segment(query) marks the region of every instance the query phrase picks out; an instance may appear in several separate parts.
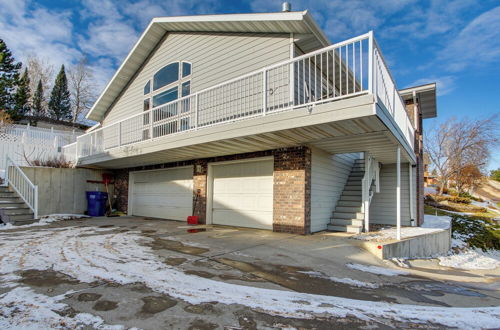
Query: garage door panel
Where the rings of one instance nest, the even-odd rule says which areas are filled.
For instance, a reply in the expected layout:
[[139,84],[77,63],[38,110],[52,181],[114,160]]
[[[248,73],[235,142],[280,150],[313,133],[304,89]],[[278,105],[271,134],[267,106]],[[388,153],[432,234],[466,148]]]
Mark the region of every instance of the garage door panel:
[[267,160],[263,161],[256,161],[217,165],[213,165],[213,188],[212,211],[212,223],[218,224],[267,229],[272,229],[273,205],[273,160]]
[[168,169],[156,171],[142,172],[134,172],[132,204],[132,215],[153,217],[184,221],[188,215],[192,214],[192,194],[193,188],[192,175],[193,171],[192,168],[182,168],[178,169]]

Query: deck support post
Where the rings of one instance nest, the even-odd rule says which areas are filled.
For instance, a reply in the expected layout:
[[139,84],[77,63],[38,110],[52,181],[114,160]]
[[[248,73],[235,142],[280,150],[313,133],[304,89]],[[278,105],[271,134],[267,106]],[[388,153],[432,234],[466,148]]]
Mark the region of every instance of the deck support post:
[[396,213],[397,231],[396,236],[397,240],[401,240],[401,185],[401,172],[400,165],[401,167],[400,152],[401,154],[399,145],[397,148],[397,153],[396,174],[397,178],[396,187]]

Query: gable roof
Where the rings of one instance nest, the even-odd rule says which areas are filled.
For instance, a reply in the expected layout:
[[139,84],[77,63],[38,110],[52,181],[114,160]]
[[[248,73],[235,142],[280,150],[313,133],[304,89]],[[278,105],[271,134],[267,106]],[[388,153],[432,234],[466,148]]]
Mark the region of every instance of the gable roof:
[[159,17],[152,20],[96,101],[85,118],[99,122],[116,99],[166,33],[171,32],[226,32],[249,33],[293,33],[303,36],[299,41],[299,47],[306,52],[330,45],[329,41],[307,10],[299,12],[288,12],[240,14],[208,15],[168,17]]

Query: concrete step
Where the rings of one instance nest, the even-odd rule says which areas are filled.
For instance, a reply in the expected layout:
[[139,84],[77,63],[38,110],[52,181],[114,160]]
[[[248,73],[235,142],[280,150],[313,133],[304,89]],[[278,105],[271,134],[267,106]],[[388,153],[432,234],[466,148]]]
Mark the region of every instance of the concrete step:
[[13,225],[18,226],[31,224],[39,221],[36,219],[30,218],[32,219],[21,220],[17,220],[13,221]]
[[344,190],[342,194],[342,196],[359,196],[357,195],[361,196],[361,190]]
[[331,220],[331,224],[337,226],[349,226],[349,225],[353,226],[357,226],[362,227],[363,225],[363,220],[355,219],[350,220],[346,219],[342,219],[332,218]]
[[10,192],[9,188],[6,186],[0,186],[0,193],[6,192]]
[[349,212],[354,213],[361,212],[361,205],[359,204],[355,206],[341,206],[337,205],[334,212]]
[[358,212],[340,212],[334,211],[333,214],[333,218],[340,219],[356,219],[363,220],[364,218],[364,213]]
[[1,208],[12,207],[21,207],[25,205],[24,202],[20,201],[16,198],[15,200],[13,197],[13,200],[9,200],[5,201],[0,199],[0,210]]
[[352,171],[363,171],[365,170],[365,166],[363,165],[355,165],[352,167]]
[[27,207],[3,207],[1,208],[4,213],[10,217],[12,216],[10,215],[19,215],[32,214],[32,210]]
[[18,214],[10,215],[8,216],[11,222],[22,221],[24,220],[29,221],[34,220],[33,213],[29,213],[31,214]]
[[352,225],[344,226],[337,226],[329,224],[327,228],[331,231],[347,232],[350,233],[358,233],[358,234],[362,232],[362,227],[358,226],[350,226]]
[[365,162],[364,158],[359,158],[361,159],[357,159],[353,162],[356,163],[364,163]]
[[337,203],[337,207],[361,207],[362,205],[362,203],[357,201],[341,200],[340,199]]
[[361,185],[347,185],[344,187],[344,191],[361,191],[362,189]]
[[6,192],[0,192],[0,198],[2,198],[7,197],[5,198],[12,197],[17,197],[15,193],[10,191]]
[[362,199],[360,194],[358,195],[345,195],[343,194],[340,199],[339,201],[352,201],[361,202],[361,198]]

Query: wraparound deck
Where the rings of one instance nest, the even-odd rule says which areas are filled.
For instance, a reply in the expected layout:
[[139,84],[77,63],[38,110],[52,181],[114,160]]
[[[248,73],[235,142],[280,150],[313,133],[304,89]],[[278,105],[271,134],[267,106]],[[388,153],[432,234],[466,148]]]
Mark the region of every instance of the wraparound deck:
[[112,124],[79,137],[77,143],[65,147],[65,153],[76,156],[79,164],[116,168],[223,155],[270,149],[302,144],[309,144],[333,153],[366,151],[382,162],[395,162],[396,147],[401,146],[408,161],[413,162],[414,129],[375,40],[372,32],[272,66],[179,99]]

